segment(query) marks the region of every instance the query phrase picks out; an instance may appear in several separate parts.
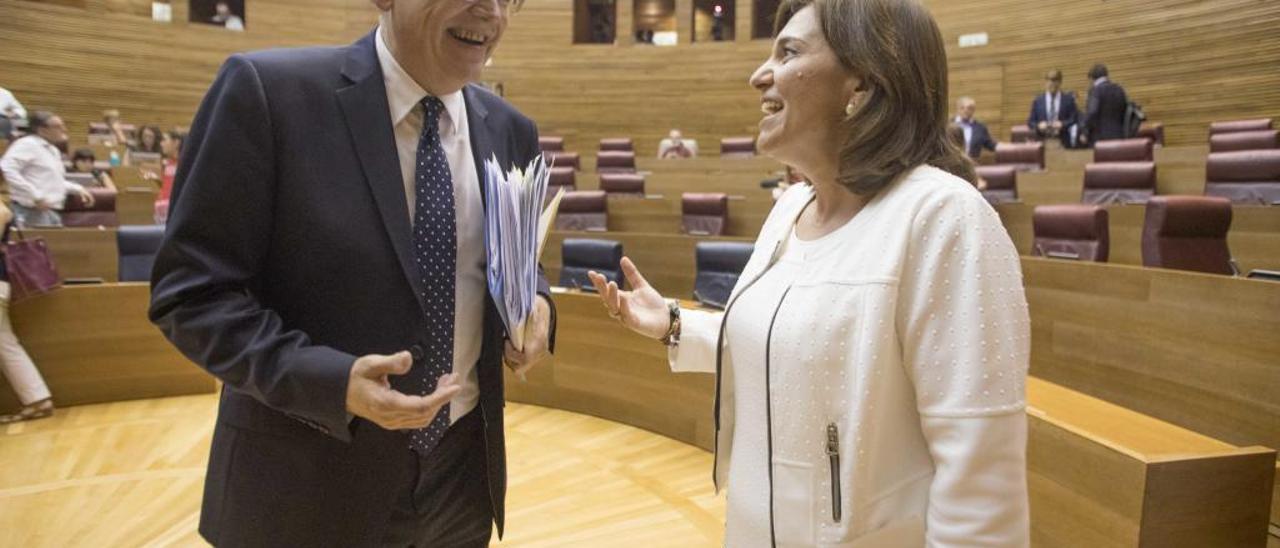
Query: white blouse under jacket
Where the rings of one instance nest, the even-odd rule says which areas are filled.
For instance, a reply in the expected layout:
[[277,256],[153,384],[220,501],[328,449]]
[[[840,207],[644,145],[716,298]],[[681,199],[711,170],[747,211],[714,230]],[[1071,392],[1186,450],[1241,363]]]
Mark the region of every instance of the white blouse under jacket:
[[[1030,544],[1025,459],[1025,382],[1029,353],[1029,321],[1017,253],[996,213],[970,184],[939,169],[923,165],[881,191],[850,222],[837,256],[789,287],[780,297],[770,329],[766,362],[801,361],[801,366],[769,370],[769,430],[774,541],[777,546],[903,547],[997,546],[1020,547]],[[724,313],[685,309],[680,343],[670,354],[673,371],[719,372],[717,383],[715,483],[723,488],[732,451],[734,397],[762,398],[765,394],[733,394],[732,384],[724,381],[734,364],[720,363]],[[768,217],[728,304],[772,265],[813,191],[808,185],[795,185],[782,196]],[[839,485],[840,512],[833,511],[832,485]],[[832,431],[838,432],[836,447],[827,448]],[[778,458],[779,447],[786,447],[786,458]]]

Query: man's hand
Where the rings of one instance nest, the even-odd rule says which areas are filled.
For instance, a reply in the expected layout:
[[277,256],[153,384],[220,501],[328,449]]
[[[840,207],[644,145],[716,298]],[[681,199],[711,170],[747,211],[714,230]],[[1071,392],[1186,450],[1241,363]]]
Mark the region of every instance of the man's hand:
[[515,373],[522,378],[526,372],[548,355],[550,314],[550,305],[545,296],[539,295],[535,300],[532,313],[525,325],[524,342],[524,351],[517,350],[508,339],[505,343],[503,363]]
[[1037,127],[1039,131],[1043,132],[1047,129],[1048,125],[1046,121],[1040,121],[1042,122],[1038,122]]
[[94,205],[95,201],[93,194],[83,189],[77,190],[77,192],[84,203],[85,207],[91,207]]
[[394,390],[387,379],[391,375],[402,375],[408,372],[413,364],[410,352],[403,351],[393,355],[368,355],[358,358],[352,366],[346,397],[346,410],[352,414],[366,419],[387,430],[416,429],[428,426],[440,409],[456,395],[461,388],[451,373],[440,377],[435,392],[425,396],[412,396]]
[[52,203],[49,201],[42,198],[37,198],[32,202],[36,210],[42,211],[46,211],[52,209]]
[[1055,130],[1060,130],[1063,126],[1062,122],[1057,120],[1056,120],[1052,122],[1052,128]]

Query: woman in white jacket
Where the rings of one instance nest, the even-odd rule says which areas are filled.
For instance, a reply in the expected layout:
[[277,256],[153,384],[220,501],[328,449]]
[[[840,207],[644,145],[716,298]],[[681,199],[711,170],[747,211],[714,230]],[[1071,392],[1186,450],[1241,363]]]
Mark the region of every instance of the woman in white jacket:
[[771,57],[751,76],[751,84],[762,92],[759,150],[806,173],[810,184],[795,185],[782,196],[767,219],[725,312],[683,310],[650,287],[629,259],[622,262],[631,292],[592,274],[607,311],[635,331],[668,343],[673,370],[717,372],[715,483],[728,489],[726,546],[1027,546],[1029,541],[1025,462],[1024,386],[1029,352],[1029,325],[1017,254],[995,213],[973,187],[973,167],[946,136],[947,75],[945,53],[938,27],[917,0],[784,0],[776,19],[779,29]]

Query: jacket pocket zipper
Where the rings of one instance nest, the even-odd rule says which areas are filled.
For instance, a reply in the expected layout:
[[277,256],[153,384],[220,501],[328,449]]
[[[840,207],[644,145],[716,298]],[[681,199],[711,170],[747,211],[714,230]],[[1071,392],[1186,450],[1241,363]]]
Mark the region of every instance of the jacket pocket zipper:
[[831,485],[832,517],[833,521],[838,523],[841,519],[842,510],[841,505],[840,471],[839,442],[839,435],[837,426],[834,422],[827,425],[827,438],[826,451],[830,462]]

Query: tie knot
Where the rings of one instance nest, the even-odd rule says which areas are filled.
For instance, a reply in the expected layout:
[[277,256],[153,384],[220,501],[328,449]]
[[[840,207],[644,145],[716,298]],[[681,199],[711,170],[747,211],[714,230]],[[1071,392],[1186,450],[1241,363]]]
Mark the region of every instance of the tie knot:
[[426,127],[438,127],[441,114],[445,109],[443,103],[439,98],[431,96],[427,96],[420,101],[423,107],[424,117],[424,121],[433,125]]

